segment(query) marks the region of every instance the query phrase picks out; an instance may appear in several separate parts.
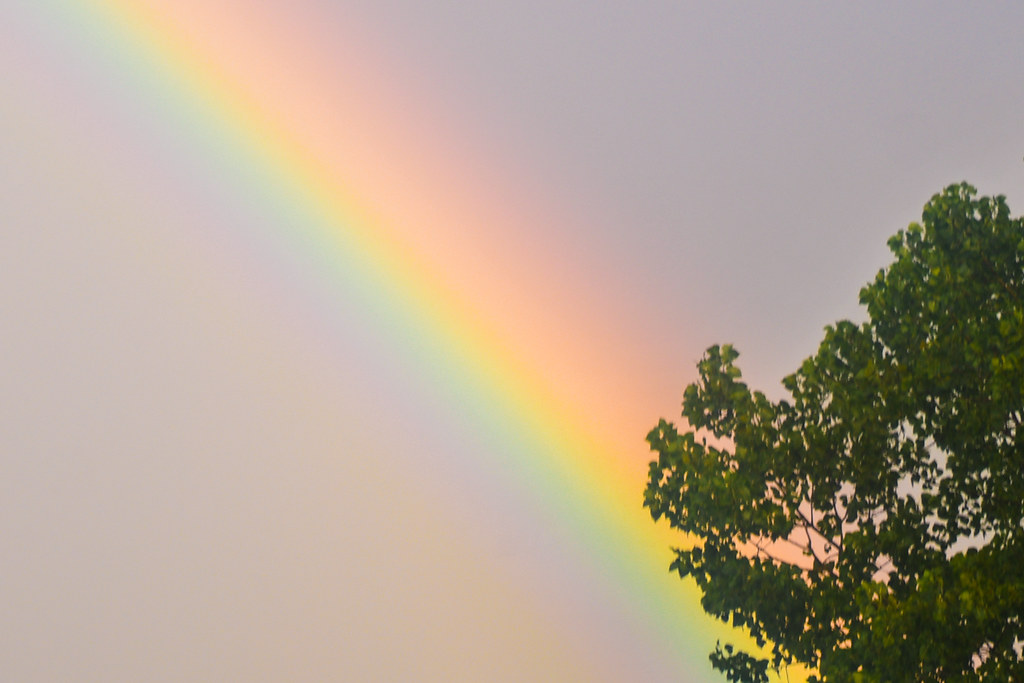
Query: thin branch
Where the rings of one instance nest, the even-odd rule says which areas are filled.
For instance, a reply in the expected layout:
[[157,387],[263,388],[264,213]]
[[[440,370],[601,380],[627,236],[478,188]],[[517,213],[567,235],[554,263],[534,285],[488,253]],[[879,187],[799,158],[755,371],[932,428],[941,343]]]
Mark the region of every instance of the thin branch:
[[836,517],[839,523],[839,536],[837,540],[838,542],[833,544],[837,547],[840,554],[841,554],[844,548],[843,543],[845,537],[844,524],[848,522],[846,515],[840,514],[838,507],[838,496],[833,496],[833,509],[836,513]]
[[784,564],[788,565],[793,563],[785,561],[781,558],[774,555],[768,550],[762,546],[760,542],[754,544],[758,555],[764,554],[766,556],[770,559],[780,564]]

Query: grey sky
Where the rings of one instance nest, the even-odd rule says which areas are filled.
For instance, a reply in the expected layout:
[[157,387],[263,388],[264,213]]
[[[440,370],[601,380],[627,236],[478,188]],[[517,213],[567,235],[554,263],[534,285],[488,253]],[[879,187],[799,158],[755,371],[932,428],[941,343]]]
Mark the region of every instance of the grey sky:
[[[662,679],[674,666],[634,623],[605,618],[622,612],[623,595],[594,594],[604,568],[578,565],[565,533],[474,458],[479,444],[459,406],[446,405],[401,361],[380,332],[360,327],[358,294],[331,292],[329,318],[302,283],[276,274],[272,253],[231,250],[229,224],[276,230],[222,179],[209,177],[201,153],[177,148],[152,112],[164,105],[103,76],[120,71],[62,37],[30,3],[0,7],[0,546],[6,560],[0,594],[0,668],[26,680],[325,680],[347,674],[364,680]],[[825,323],[859,314],[856,291],[888,262],[885,238],[914,219],[929,196],[951,182],[969,180],[984,193],[1007,194],[1012,211],[1024,212],[1024,4],[904,3],[450,2],[301,0],[288,7],[326,64],[371,51],[393,78],[380,84],[440,128],[485,177],[508,180],[492,194],[545,215],[495,243],[536,267],[538,280],[565,284],[536,301],[536,309],[562,321],[550,334],[619,353],[586,361],[639,369],[621,400],[642,459],[642,434],[661,414],[672,418],[701,351],[714,342],[734,342],[749,382],[770,391],[815,348]],[[354,24],[361,28],[352,45],[331,42]]]
[[[585,217],[585,232],[560,238],[609,274],[609,286],[643,312],[675,310],[651,337],[667,363],[688,363],[713,341],[734,341],[744,354],[748,375],[772,384],[814,349],[823,325],[839,317],[858,315],[856,292],[888,259],[885,238],[919,216],[920,206],[945,184],[967,179],[983,192],[1007,194],[1013,209],[1024,181],[1024,88],[1022,84],[1024,7],[1005,3],[602,3],[530,0],[513,3],[358,3],[358,14],[379,30],[395,64],[426,92],[449,94],[453,115],[483,150],[494,149],[538,188]],[[700,328],[699,348],[680,348],[680,327]]]

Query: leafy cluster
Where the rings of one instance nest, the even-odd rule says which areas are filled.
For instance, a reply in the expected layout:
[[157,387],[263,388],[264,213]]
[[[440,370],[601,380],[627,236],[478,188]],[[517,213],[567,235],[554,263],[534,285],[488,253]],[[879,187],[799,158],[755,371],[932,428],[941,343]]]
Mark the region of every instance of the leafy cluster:
[[775,402],[747,388],[735,363],[738,352],[728,345],[710,347],[698,365],[699,379],[685,389],[682,414],[689,426],[683,432],[663,419],[647,438],[658,458],[651,463],[645,502],[655,520],[663,518],[687,535],[690,545],[676,550],[672,569],[697,581],[705,611],[748,631],[769,653],[767,660],[728,646],[711,654],[712,663],[732,681],[767,682],[769,670],[800,662],[817,671],[811,681],[837,682],[930,681],[1024,681],[1024,430],[1024,220],[1011,218],[1004,197],[978,197],[975,188],[962,184],[946,188],[924,207],[922,219],[888,241],[896,260],[859,293],[870,319],[860,326],[844,320],[828,328],[817,352],[782,382],[791,398]]

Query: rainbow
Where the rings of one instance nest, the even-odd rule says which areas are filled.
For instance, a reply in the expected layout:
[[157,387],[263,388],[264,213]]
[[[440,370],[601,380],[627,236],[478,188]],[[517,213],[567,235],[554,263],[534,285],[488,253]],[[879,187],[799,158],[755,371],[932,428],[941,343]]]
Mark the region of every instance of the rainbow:
[[[401,151],[373,149],[351,133],[364,125],[406,130],[383,109],[365,107],[356,97],[346,103],[314,100],[316,79],[329,78],[302,54],[276,53],[273,61],[258,59],[258,41],[280,10],[243,8],[243,3],[175,2],[116,0],[44,0],[24,12],[72,42],[111,78],[127,81],[178,143],[196,149],[219,182],[218,191],[254,199],[254,210],[273,216],[276,232],[232,235],[237,243],[257,242],[278,261],[263,275],[297,281],[305,323],[315,328],[339,298],[355,301],[363,317],[388,337],[392,349],[443,402],[460,411],[481,460],[473,465],[490,473],[572,546],[583,574],[595,582],[615,613],[631,621],[683,680],[719,680],[705,660],[716,639],[737,640],[736,634],[702,614],[696,589],[667,572],[673,535],[653,524],[641,506],[645,469],[636,456],[642,434],[629,433],[571,399],[580,388],[551,381],[558,354],[544,355],[544,323],[520,335],[490,309],[503,298],[493,281],[471,291],[446,268],[443,258],[460,259],[458,244],[448,242],[448,257],[425,252],[430,234],[446,236],[475,217],[460,217],[457,201],[432,205],[434,169],[410,158],[397,176],[394,166],[380,171],[374,154],[397,157]],[[403,104],[379,85],[377,73],[348,73],[352,92],[374,91],[374,101],[392,99],[397,111]],[[480,196],[495,192],[463,178],[467,196]],[[345,124],[324,128],[325,111],[339,113]],[[436,229],[433,233],[415,224],[420,215]],[[526,305],[512,298],[508,306]],[[331,335],[329,323],[319,333]]]

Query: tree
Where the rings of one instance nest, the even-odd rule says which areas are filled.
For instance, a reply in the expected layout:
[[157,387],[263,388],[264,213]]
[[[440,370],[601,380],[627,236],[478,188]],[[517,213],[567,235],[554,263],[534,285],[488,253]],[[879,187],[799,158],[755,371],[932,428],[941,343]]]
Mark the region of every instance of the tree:
[[870,320],[859,325],[844,320],[826,328],[818,351],[782,382],[790,397],[776,402],[748,389],[735,362],[739,354],[730,345],[711,346],[697,365],[699,379],[685,389],[682,414],[689,426],[681,431],[663,419],[647,437],[654,453],[644,503],[652,515],[686,534],[687,546],[676,550],[671,569],[697,582],[705,611],[750,632],[767,657],[720,645],[710,658],[731,682],[767,682],[767,671],[799,662],[816,671],[812,682],[1024,681],[1024,429],[1024,220],[1011,218],[1004,197],[978,197],[973,186],[949,186],[925,205],[922,219],[888,240],[895,260],[859,293]]

